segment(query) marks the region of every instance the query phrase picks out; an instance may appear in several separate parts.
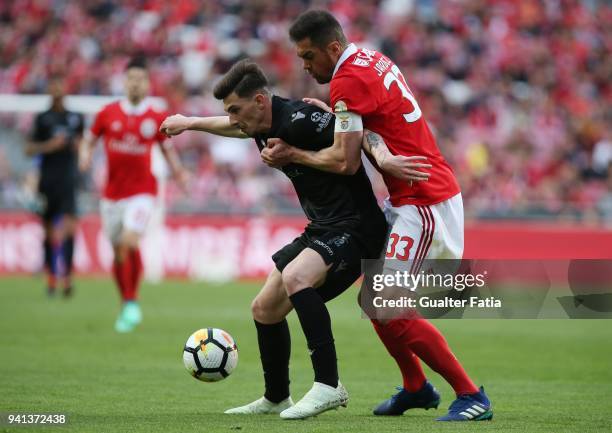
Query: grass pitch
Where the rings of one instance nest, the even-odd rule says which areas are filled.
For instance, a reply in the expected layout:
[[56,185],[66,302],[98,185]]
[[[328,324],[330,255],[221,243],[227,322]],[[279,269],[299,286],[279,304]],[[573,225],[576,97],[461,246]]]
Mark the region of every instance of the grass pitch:
[[[336,338],[341,379],[350,393],[349,407],[303,421],[285,421],[275,416],[224,416],[224,410],[262,396],[263,386],[254,328],[248,307],[259,286],[255,284],[210,285],[186,282],[167,282],[160,285],[145,285],[142,290],[143,324],[133,334],[117,335],[112,328],[118,309],[118,299],[111,280],[77,280],[76,296],[71,300],[45,298],[41,278],[0,278],[0,412],[6,420],[6,413],[67,413],[69,421],[66,427],[13,427],[0,423],[0,431],[156,432],[352,432],[459,432],[463,431],[582,432],[612,431],[612,386],[612,322],[591,320],[451,320],[435,322],[447,337],[453,349],[478,384],[484,384],[494,406],[493,422],[443,424],[435,422],[454,398],[451,388],[438,376],[428,371],[429,377],[442,394],[443,402],[438,410],[414,410],[401,417],[373,417],[370,410],[394,391],[393,387],[402,382],[398,371],[367,321],[360,318],[354,289],[329,304]],[[240,357],[235,373],[223,382],[207,384],[192,379],[182,365],[182,347],[191,331],[207,326],[224,328],[236,338]],[[293,313],[290,318],[293,343],[291,367],[293,399],[298,400],[312,385],[312,372],[301,330]]]

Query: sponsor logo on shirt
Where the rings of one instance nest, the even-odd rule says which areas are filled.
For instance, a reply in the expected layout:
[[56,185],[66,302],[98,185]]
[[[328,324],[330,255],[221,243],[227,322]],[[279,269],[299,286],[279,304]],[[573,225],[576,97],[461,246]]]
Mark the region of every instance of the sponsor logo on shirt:
[[[327,112],[322,114],[320,113],[315,113],[311,116],[311,120],[316,123],[317,121],[318,123],[316,131],[316,132],[320,133],[324,129],[327,127],[333,116],[332,113]],[[318,114],[317,118],[316,122],[313,118],[315,114]]]
[[127,154],[136,155],[142,155],[147,153],[149,149],[146,145],[140,143],[137,137],[131,134],[126,134],[122,140],[113,139],[109,140],[108,145],[109,150],[116,152]]

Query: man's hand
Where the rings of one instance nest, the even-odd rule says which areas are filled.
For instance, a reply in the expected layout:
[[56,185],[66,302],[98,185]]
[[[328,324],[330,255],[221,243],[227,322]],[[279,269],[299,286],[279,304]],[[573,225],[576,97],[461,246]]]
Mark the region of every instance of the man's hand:
[[277,168],[281,167],[293,162],[293,150],[294,148],[279,138],[271,138],[267,140],[267,147],[262,150],[261,155],[263,162],[269,166]]
[[88,171],[92,164],[92,153],[90,149],[81,147],[78,154],[78,165],[79,171],[84,172]]
[[306,97],[302,99],[302,101],[312,105],[316,106],[321,109],[328,112],[332,112],[332,109],[324,102],[316,98],[310,98]]
[[160,127],[160,131],[168,136],[173,136],[178,135],[190,128],[190,118],[187,117],[180,114],[176,114],[166,118],[163,122]]
[[409,156],[387,154],[380,166],[381,170],[397,178],[411,183],[414,181],[427,181],[431,174],[418,169],[427,169],[432,167],[432,165],[422,162],[428,159],[424,156]]
[[57,134],[46,143],[43,153],[52,153],[57,151],[67,146],[69,142],[67,135],[64,133]]

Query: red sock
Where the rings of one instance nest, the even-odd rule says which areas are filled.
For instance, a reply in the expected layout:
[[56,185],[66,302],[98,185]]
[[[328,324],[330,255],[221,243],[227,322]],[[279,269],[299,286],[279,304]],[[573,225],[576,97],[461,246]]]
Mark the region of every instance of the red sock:
[[395,360],[400,369],[403,380],[403,388],[409,392],[417,392],[422,388],[426,380],[426,377],[418,358],[410,349],[409,347],[393,335],[393,327],[386,326],[372,318],[371,322],[379,337],[387,349],[389,353]]
[[124,301],[133,301],[137,299],[140,279],[142,272],[142,262],[139,250],[137,249],[131,249],[128,253],[125,262],[125,270],[124,268],[126,286],[124,296]]
[[412,351],[416,355],[432,369],[442,376],[453,388],[457,395],[475,393],[479,390],[469,377],[451,350],[443,336],[437,328],[425,319],[396,319],[391,321],[384,327],[388,329],[389,335],[394,337],[396,341],[400,341],[409,347]]
[[114,279],[120,294],[123,299],[124,287],[121,270],[121,263],[116,260],[114,260],[112,266],[112,271]]
[[141,254],[138,248],[131,251],[130,258],[132,262],[132,284],[137,295],[143,271],[143,264]]

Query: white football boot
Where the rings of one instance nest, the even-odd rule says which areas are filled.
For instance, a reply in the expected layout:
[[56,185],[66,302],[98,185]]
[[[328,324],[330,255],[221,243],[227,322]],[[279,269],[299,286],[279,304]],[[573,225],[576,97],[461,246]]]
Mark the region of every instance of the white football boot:
[[224,414],[278,414],[294,405],[291,397],[290,397],[278,403],[274,403],[263,397],[246,405],[226,410]]
[[303,398],[294,405],[285,410],[280,413],[280,417],[284,419],[302,419],[314,416],[331,409],[336,409],[340,406],[346,407],[349,399],[348,392],[339,381],[336,389],[330,386],[319,382],[314,382],[313,387],[305,394]]

